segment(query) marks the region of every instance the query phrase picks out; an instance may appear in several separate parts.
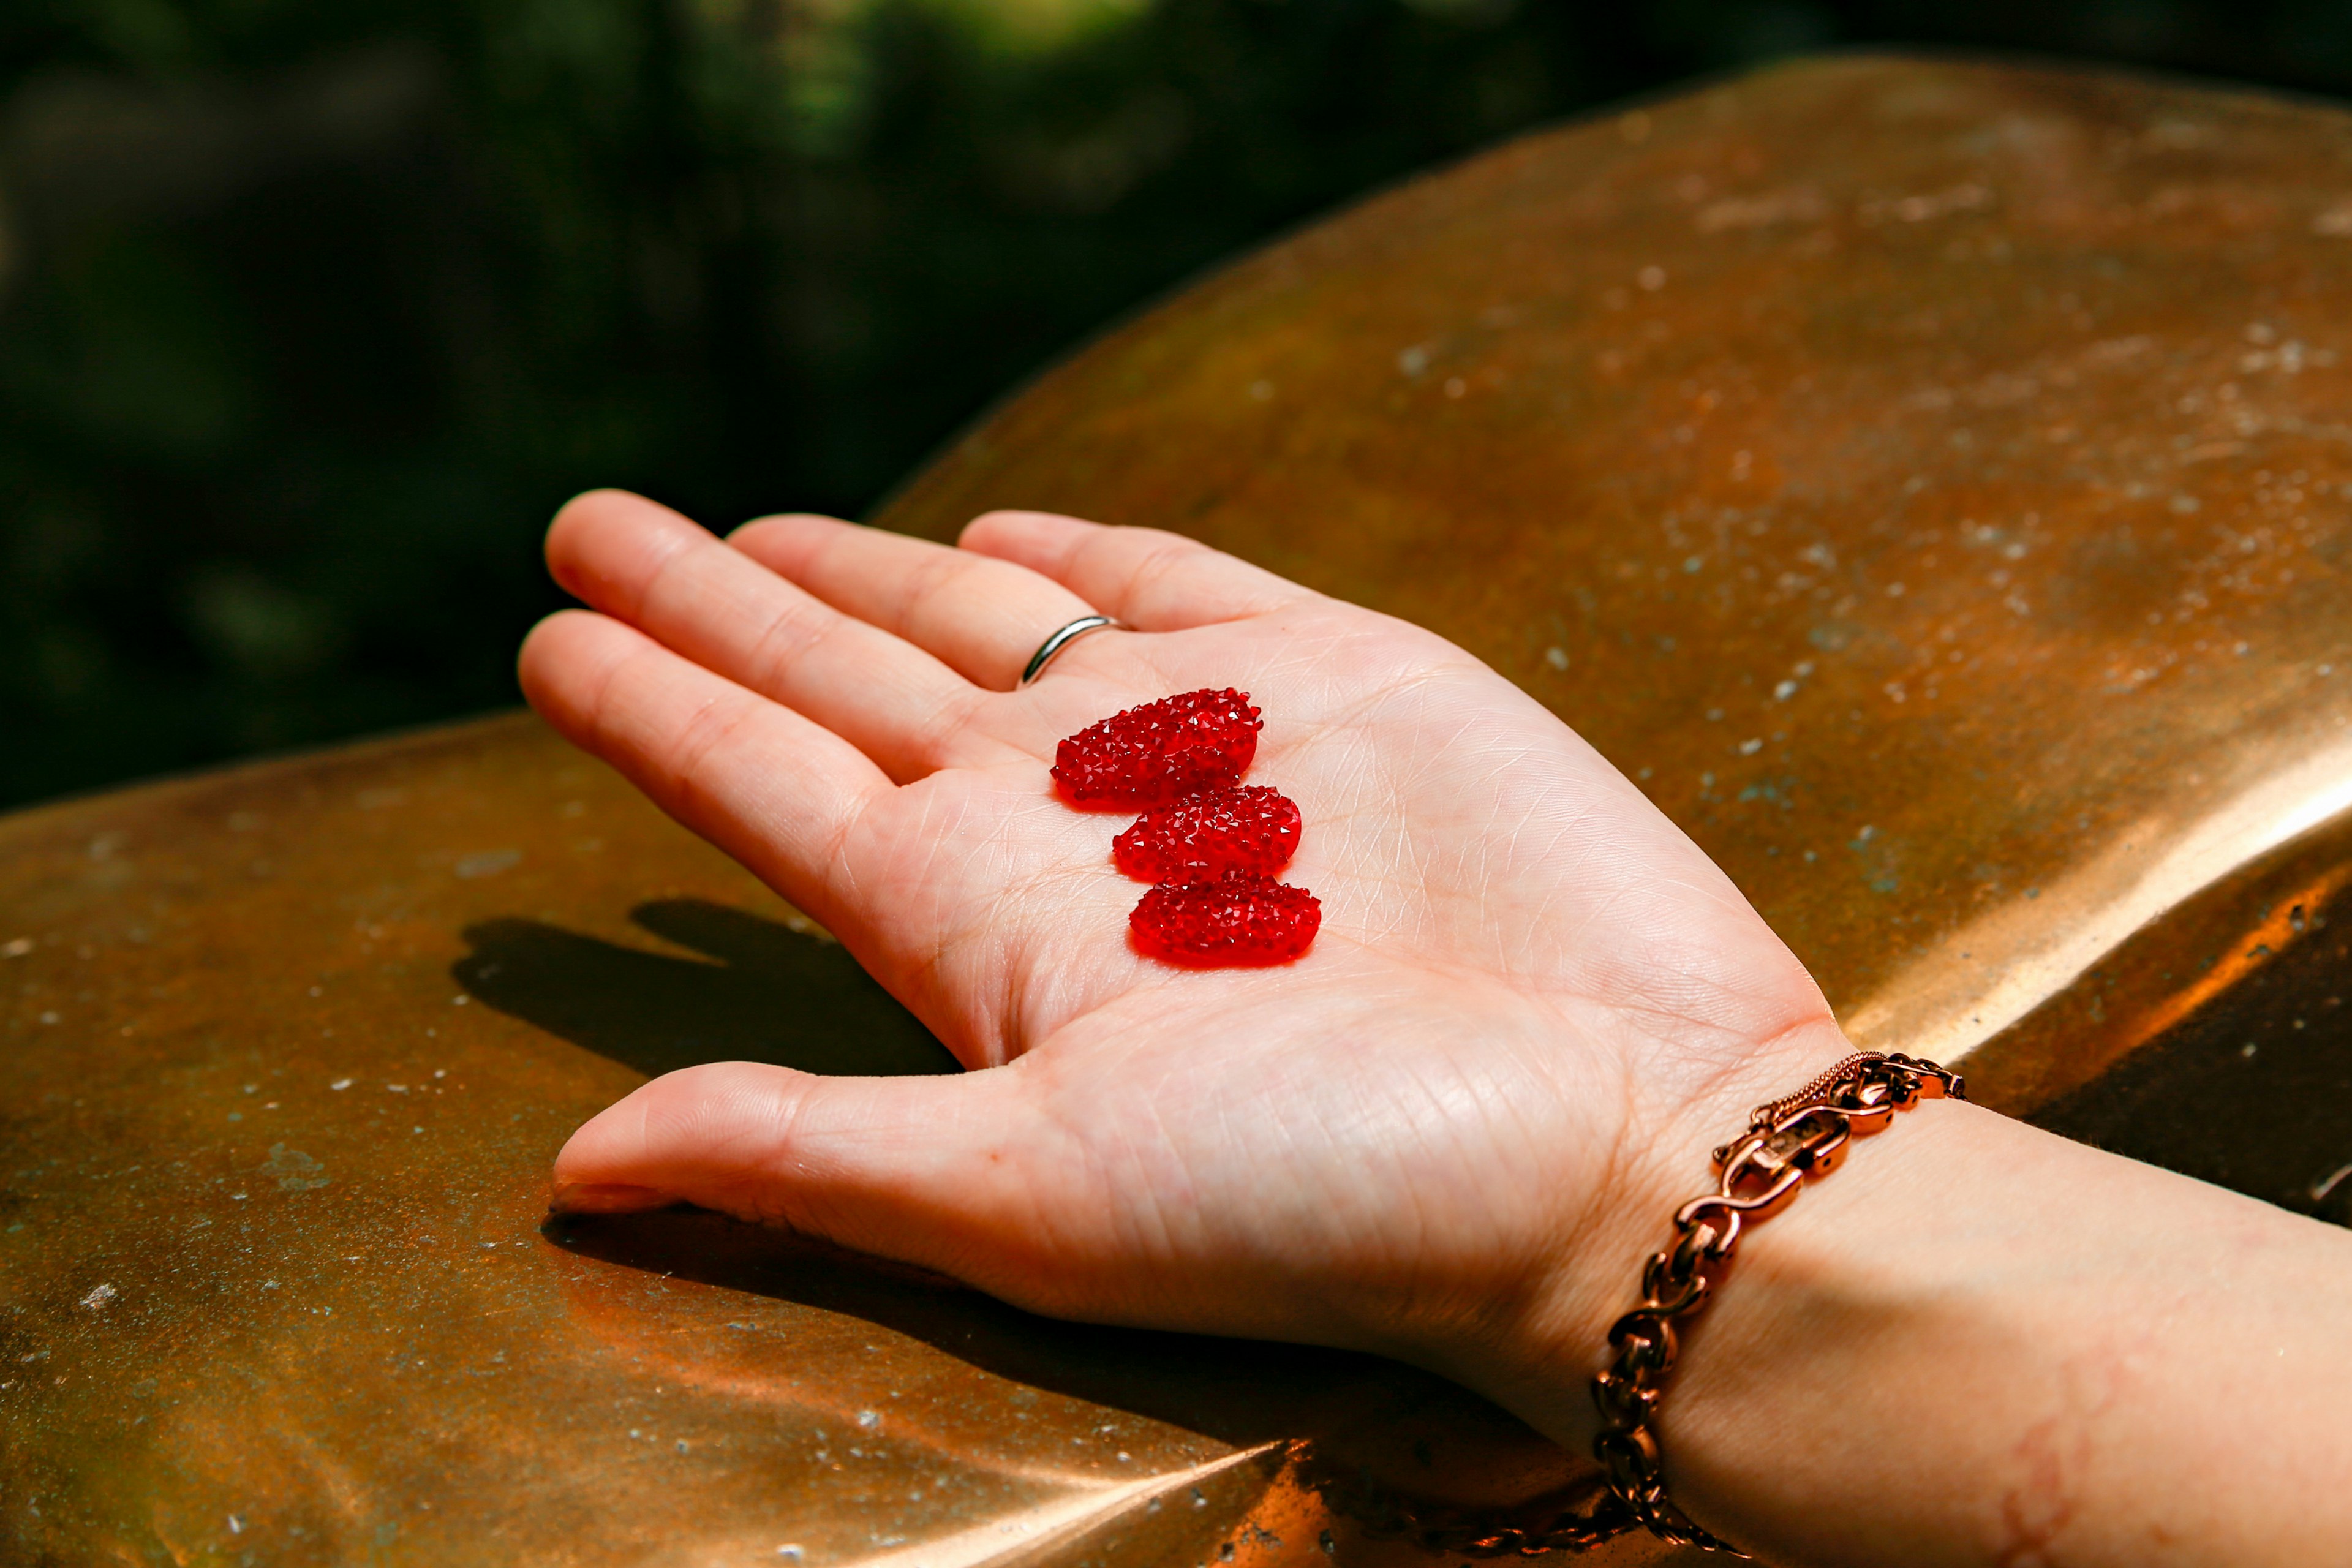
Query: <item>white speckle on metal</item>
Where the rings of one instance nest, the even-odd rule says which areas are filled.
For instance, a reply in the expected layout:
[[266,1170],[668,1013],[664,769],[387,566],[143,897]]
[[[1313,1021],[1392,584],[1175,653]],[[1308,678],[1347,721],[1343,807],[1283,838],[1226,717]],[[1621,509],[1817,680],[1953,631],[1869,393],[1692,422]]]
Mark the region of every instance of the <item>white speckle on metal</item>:
[[494,876],[511,868],[520,862],[521,856],[519,850],[508,848],[469,854],[459,858],[456,862],[455,873],[460,879],[476,879]]

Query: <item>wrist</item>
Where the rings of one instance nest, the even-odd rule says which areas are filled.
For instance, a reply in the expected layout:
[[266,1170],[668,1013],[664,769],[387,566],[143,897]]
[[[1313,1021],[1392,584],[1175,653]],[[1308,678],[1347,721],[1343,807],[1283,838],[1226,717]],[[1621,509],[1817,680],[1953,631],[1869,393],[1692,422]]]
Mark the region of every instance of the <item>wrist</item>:
[[1643,1263],[1673,1239],[1675,1212],[1716,1184],[1713,1151],[1745,1131],[1754,1108],[1790,1093],[1853,1049],[1833,1022],[1825,1017],[1748,1048],[1735,1063],[1630,1087],[1625,1121],[1591,1202],[1580,1208],[1572,1232],[1558,1237],[1539,1281],[1488,1339],[1444,1356],[1443,1369],[1501,1404],[1580,1457],[1588,1454],[1602,1422],[1591,1396],[1591,1379],[1611,1360],[1608,1329],[1640,1300]]
[[[1837,1512],[1842,1477],[1865,1473],[1870,1462],[1853,1445],[1883,1441],[1891,1411],[1864,1416],[1856,1402],[1912,1384],[1964,1340],[2014,1348],[2015,1330],[2043,1316],[2017,1291],[1989,1304],[1981,1299],[1986,1259],[1955,1260],[1934,1233],[1957,1174],[2056,1141],[1976,1106],[1936,1101],[1927,1115],[1893,1116],[1816,1181],[1805,1180],[1769,1219],[1748,1214],[1732,1254],[1706,1272],[1713,1288],[1700,1308],[1674,1321],[1675,1360],[1645,1428],[1663,1457],[1669,1514],[1751,1550],[1822,1545],[1814,1527]],[[1711,1151],[1747,1130],[1754,1103],[1725,1112],[1674,1196],[1657,1210],[1614,1305],[1582,1352],[1552,1366],[1545,1393],[1584,1396],[1571,1426],[1543,1428],[1580,1455],[1603,1422],[1590,1395],[1593,1374],[1612,1359],[1607,1327],[1641,1299],[1642,1262],[1674,1238],[1674,1211],[1714,1186]],[[1795,1092],[1811,1075],[1754,1089],[1755,1105]],[[1978,1353],[1976,1362],[2014,1359]]]

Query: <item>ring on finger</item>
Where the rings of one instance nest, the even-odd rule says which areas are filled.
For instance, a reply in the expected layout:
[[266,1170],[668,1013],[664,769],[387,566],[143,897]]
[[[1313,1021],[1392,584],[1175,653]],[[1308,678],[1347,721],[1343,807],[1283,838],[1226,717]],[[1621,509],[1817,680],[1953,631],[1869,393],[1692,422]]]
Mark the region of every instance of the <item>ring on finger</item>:
[[1072,642],[1091,632],[1103,629],[1129,630],[1132,629],[1115,618],[1097,614],[1079,617],[1061,626],[1046,637],[1028,661],[1018,681],[1018,688],[1026,688],[1040,678],[1052,659]]

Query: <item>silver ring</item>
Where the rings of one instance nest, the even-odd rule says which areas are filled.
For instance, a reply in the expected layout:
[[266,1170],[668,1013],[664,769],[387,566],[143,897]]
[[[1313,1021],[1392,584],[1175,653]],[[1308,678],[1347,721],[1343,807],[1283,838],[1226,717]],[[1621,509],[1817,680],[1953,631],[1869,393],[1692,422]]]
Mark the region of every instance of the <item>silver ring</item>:
[[1032,656],[1019,679],[1018,688],[1025,688],[1039,679],[1048,664],[1068,644],[1088,633],[1101,629],[1131,629],[1113,617],[1098,615],[1088,615],[1070,622],[1053,632]]

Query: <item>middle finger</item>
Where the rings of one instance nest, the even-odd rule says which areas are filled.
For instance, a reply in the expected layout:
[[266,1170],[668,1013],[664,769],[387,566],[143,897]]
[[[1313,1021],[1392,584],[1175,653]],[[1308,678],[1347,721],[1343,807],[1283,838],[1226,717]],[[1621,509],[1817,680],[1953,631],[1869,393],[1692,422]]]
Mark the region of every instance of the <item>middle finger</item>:
[[1028,658],[1055,629],[1097,611],[1069,589],[1021,564],[863,525],[803,514],[762,518],[733,532],[728,542],[839,610],[893,633],[934,655],[977,686],[998,691],[1013,690]]

